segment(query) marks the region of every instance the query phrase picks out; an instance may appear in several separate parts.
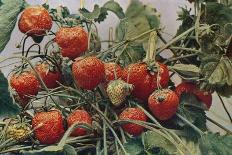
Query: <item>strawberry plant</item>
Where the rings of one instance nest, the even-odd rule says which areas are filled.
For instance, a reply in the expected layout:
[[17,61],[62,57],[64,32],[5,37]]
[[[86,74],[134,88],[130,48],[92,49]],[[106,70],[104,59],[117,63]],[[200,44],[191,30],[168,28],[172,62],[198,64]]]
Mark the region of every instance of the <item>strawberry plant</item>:
[[[14,55],[0,60],[0,69],[7,67],[10,71],[9,76],[5,76],[0,70],[0,153],[31,155],[55,154],[66,155],[86,154],[123,155],[209,155],[229,155],[232,151],[232,131],[221,122],[215,120],[207,113],[211,111],[215,104],[222,104],[224,111],[219,111],[228,115],[230,128],[232,121],[230,112],[223,99],[232,96],[232,41],[231,34],[232,10],[230,1],[202,0],[187,0],[194,5],[196,9],[181,8],[177,16],[181,23],[174,37],[168,41],[163,37],[165,30],[160,19],[160,13],[156,9],[137,0],[132,0],[127,9],[123,10],[119,3],[113,0],[109,0],[102,6],[95,4],[92,11],[82,6],[77,14],[71,14],[68,8],[63,6],[52,8],[46,3],[40,6],[31,6],[23,0],[0,0],[0,27],[2,31],[0,35],[0,52],[3,50],[10,38],[12,31],[16,25],[22,33],[22,39],[15,48],[19,51]],[[109,40],[102,40],[98,32],[98,25],[108,17],[109,11],[115,14],[120,20],[117,26],[109,29]],[[212,132],[208,125],[209,121],[223,130],[225,134]],[[30,37],[34,40],[31,46],[26,46]],[[167,57],[163,57],[167,51],[173,53]],[[181,83],[177,82],[175,77],[181,78]],[[104,44],[108,42],[108,48]],[[8,61],[8,65],[3,64]]]

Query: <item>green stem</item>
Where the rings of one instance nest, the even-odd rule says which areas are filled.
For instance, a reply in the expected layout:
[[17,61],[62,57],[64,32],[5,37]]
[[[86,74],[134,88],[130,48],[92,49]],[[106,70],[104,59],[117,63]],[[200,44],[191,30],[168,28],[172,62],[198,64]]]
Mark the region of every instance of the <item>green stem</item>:
[[190,48],[180,47],[171,46],[173,47],[169,47],[169,49],[178,50],[190,51],[191,52],[199,53],[202,51]]
[[186,119],[179,114],[177,112],[176,116],[182,120],[184,122],[191,127],[198,133],[200,133],[198,134],[202,136],[204,133],[197,127]]
[[223,126],[212,119],[208,117],[206,117],[207,120],[219,127],[227,132],[227,133],[232,134],[232,131],[229,130]]
[[152,115],[141,106],[137,104],[135,105],[144,111],[143,112],[149,117],[147,118],[151,119],[155,124],[159,125],[157,126],[160,127],[170,138],[174,138],[173,137],[178,141],[179,141],[180,145],[181,144],[187,151],[188,149],[184,144],[180,138],[177,136],[179,135],[177,135],[172,131],[168,129],[163,127]]
[[[104,151],[104,155],[108,155],[107,147],[107,143],[106,130],[106,122],[107,121],[103,120],[103,141]],[[104,114],[107,115],[107,108],[106,106]]]
[[217,93],[218,96],[221,102],[223,107],[229,118],[231,123],[232,123],[232,118],[227,108],[226,107],[224,102],[221,96]]
[[169,62],[176,61],[180,59],[182,59],[190,57],[197,56],[197,54],[193,53],[195,54],[190,54],[182,56],[176,57],[171,58],[166,60],[164,63],[165,64]]
[[195,29],[195,26],[192,27],[186,31],[174,38],[169,42],[159,49],[156,54],[157,56],[159,54],[164,50],[174,43],[178,41],[184,36],[191,32]]

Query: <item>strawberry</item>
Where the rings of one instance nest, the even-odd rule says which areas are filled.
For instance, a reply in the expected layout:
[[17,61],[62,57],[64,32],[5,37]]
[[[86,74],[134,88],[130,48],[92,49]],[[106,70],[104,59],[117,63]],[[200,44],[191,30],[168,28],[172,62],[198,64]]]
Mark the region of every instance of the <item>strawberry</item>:
[[[127,82],[134,85],[134,88],[132,92],[132,95],[144,102],[146,102],[150,94],[158,87],[157,82],[157,78],[158,74],[156,71],[153,75],[148,69],[148,65],[145,63],[134,63],[136,64],[132,64],[125,68],[122,75],[122,79]],[[159,64],[160,74],[160,84],[162,87],[166,87],[168,85],[169,77],[169,72],[166,65],[162,64]]]
[[75,82],[76,80],[77,85],[81,87],[82,88],[90,90],[94,89],[99,84],[104,80],[105,74],[104,66],[103,62],[95,57],[90,56],[92,57],[87,57],[83,59],[77,60],[73,63],[72,67],[72,71]]
[[108,63],[104,63],[105,71],[105,79],[106,83],[111,82],[109,81],[114,80],[116,79],[115,74],[116,74],[118,80],[122,75],[123,70],[122,69],[120,65],[119,67],[119,65],[115,63],[110,62]]
[[59,141],[62,137],[65,131],[64,128],[63,124],[63,120],[61,112],[57,110],[50,110],[52,111],[44,112],[40,112],[36,113],[32,120],[32,126],[34,130],[35,136],[39,141],[42,144],[53,144],[59,142]]
[[12,88],[13,89],[15,90],[18,96],[18,100],[20,101],[22,107],[25,107],[28,102],[30,98],[30,96],[34,96],[37,95],[40,89],[40,84],[35,75],[30,71],[25,71],[19,74],[13,74],[10,79],[10,84]]
[[179,103],[179,98],[174,91],[168,89],[164,89],[162,90],[158,90],[153,93],[149,96],[148,103],[149,108],[153,115],[160,120],[167,120],[174,116],[176,113]]
[[130,94],[133,89],[133,85],[131,84],[129,84],[121,80],[113,80],[115,81],[110,81],[107,87],[107,93],[113,105],[118,106],[120,106],[124,101],[129,94],[130,96]]
[[[90,115],[89,115],[87,111],[83,110],[76,110],[70,114],[67,119],[67,123],[69,128],[72,124],[77,123],[85,123],[89,125],[92,125],[92,119]],[[87,134],[87,130],[83,128],[78,128],[74,130],[71,134],[71,136],[83,136]]]
[[208,92],[200,90],[194,83],[188,82],[184,82],[180,84],[176,87],[175,91],[178,96],[181,97],[181,94],[186,93],[191,93],[195,95],[199,100],[200,101],[201,101],[205,104],[208,109],[211,107],[212,103],[212,94]]
[[12,138],[18,141],[24,141],[30,134],[30,128],[28,124],[24,123],[18,123],[12,124],[10,123],[7,128],[6,131],[6,138],[8,139]]
[[66,27],[60,28],[58,32],[56,34],[55,40],[61,49],[61,53],[63,57],[67,57],[71,59],[75,59],[76,58],[86,51],[88,48],[88,36],[87,32],[81,27],[78,26],[74,27]]
[[[119,116],[119,120],[133,120],[142,121],[146,122],[147,121],[147,117],[143,111],[141,109],[137,108],[126,108]],[[139,135],[143,132],[144,128],[144,127],[137,124],[131,123],[127,123],[122,125],[123,130],[130,134],[134,136],[138,136]]]
[[35,67],[36,71],[38,72],[45,84],[48,88],[55,88],[59,86],[58,82],[62,81],[61,80],[61,72],[57,70],[52,71],[51,72],[50,67],[48,63],[43,63],[41,64],[40,64],[36,66]]
[[32,6],[25,9],[19,19],[18,26],[19,26],[19,30],[23,33],[27,33],[27,35],[34,36],[44,35],[45,33],[45,31],[49,31],[51,29],[52,25],[52,19],[49,14],[49,13],[44,7],[38,6]]

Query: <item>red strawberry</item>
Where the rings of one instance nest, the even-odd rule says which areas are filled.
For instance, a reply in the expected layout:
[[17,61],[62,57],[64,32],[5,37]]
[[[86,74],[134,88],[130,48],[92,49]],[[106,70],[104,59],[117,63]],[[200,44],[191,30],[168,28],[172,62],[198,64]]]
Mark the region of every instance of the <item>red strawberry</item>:
[[104,64],[105,70],[105,80],[107,83],[113,80],[115,80],[116,76],[115,78],[115,74],[117,75],[117,79],[119,79],[122,75],[123,70],[122,69],[120,65],[119,67],[119,65],[115,63],[109,62],[110,63],[106,63]]
[[55,88],[59,86],[58,82],[62,81],[61,80],[61,74],[58,70],[52,71],[50,70],[49,65],[50,64],[44,63],[37,65],[35,68],[40,75],[45,84],[48,88]]
[[81,27],[78,26],[74,27],[70,27],[60,28],[58,32],[56,33],[56,37],[55,39],[56,43],[60,46],[62,55],[63,57],[67,57],[71,59],[75,59],[76,58],[86,51],[88,48],[88,36],[87,32]]
[[65,131],[64,128],[63,124],[63,120],[61,112],[56,110],[51,110],[53,111],[45,112],[40,112],[36,113],[32,120],[32,127],[35,129],[34,134],[35,132],[35,137],[39,140],[41,144],[53,144],[59,142],[59,141],[62,137]]
[[103,62],[95,57],[87,57],[85,58],[80,60],[76,60],[73,64],[72,67],[72,71],[74,78],[74,79],[79,87],[86,89],[91,90],[93,89],[104,80],[105,74],[104,66]]
[[175,91],[176,93],[176,94],[180,97],[182,93],[191,93],[195,95],[196,95],[196,97],[206,105],[208,109],[211,107],[212,103],[212,97],[211,93],[204,91],[200,90],[194,83],[188,82],[184,82],[180,84],[176,87]]
[[20,31],[29,35],[35,35],[33,36],[40,35],[44,35],[45,33],[45,31],[50,30],[52,26],[52,19],[50,16],[48,11],[44,8],[40,6],[33,6],[25,9],[20,17],[18,24],[19,28]]
[[13,89],[17,92],[19,98],[18,99],[20,102],[22,107],[26,106],[30,98],[29,96],[33,96],[37,95],[40,89],[40,84],[35,75],[30,71],[26,71],[19,74],[13,74],[10,79],[10,84]]
[[[133,95],[137,98],[145,102],[146,102],[150,94],[158,87],[157,84],[157,77],[158,73],[156,72],[152,75],[148,69],[148,65],[144,63],[137,63],[129,65],[127,68],[126,67],[122,75],[122,79],[127,82],[134,85],[134,90],[133,88],[132,95]],[[160,84],[162,87],[166,87],[168,85],[169,77],[169,72],[166,65],[162,64],[159,64],[160,72]]]
[[[69,128],[72,124],[77,123],[85,123],[89,125],[92,125],[92,119],[90,115],[89,115],[87,111],[83,110],[76,110],[70,114],[67,119],[68,126]],[[74,136],[83,136],[87,134],[87,133],[86,129],[80,128],[78,128],[74,130],[71,135]]]
[[[137,108],[129,108],[125,109],[119,116],[119,119],[122,120],[135,120],[142,121],[146,122],[147,121],[147,117],[143,111],[141,109]],[[134,136],[140,135],[143,132],[144,128],[144,127],[137,124],[131,123],[127,123],[122,125],[123,130],[130,134]]]
[[155,91],[151,96],[150,94],[148,101],[148,105],[150,110],[153,114],[156,117],[160,120],[167,120],[174,116],[176,113],[179,103],[179,98],[174,91],[167,89],[163,89],[165,90],[159,90]]

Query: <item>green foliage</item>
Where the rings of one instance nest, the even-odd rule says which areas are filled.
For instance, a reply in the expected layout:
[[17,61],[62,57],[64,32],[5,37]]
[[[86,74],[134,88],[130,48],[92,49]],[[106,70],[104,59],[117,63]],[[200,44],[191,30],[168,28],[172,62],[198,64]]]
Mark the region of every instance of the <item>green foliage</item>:
[[151,131],[148,131],[146,132],[142,135],[143,141],[145,147],[148,151],[151,150],[153,149],[151,148],[157,147],[161,148],[165,150],[170,154],[173,154],[178,151],[177,150],[176,148],[170,141],[159,134],[155,132]]
[[128,154],[129,153],[131,155],[139,155],[143,152],[144,148],[141,138],[142,137],[139,137],[135,138],[131,138],[127,140],[127,141],[124,145],[125,148]]
[[80,9],[79,11],[82,15],[85,18],[89,20],[94,20],[95,22],[99,22],[99,23],[105,20],[107,15],[108,15],[107,11],[110,11],[117,15],[119,19],[123,19],[125,16],[123,10],[119,4],[113,0],[111,0],[107,2],[102,6],[104,7],[99,7],[99,5],[95,5],[94,8],[95,9],[91,12],[84,8]]
[[0,10],[0,27],[1,31],[0,36],[0,51],[1,53],[10,39],[11,35],[11,34],[15,26],[17,19],[18,14],[23,10],[26,4],[27,3],[23,0],[3,0],[1,1]]
[[[204,111],[205,109],[205,105],[198,100],[197,99],[193,94],[182,94],[180,100],[179,109],[178,107],[178,112],[179,114],[190,122],[192,123],[199,128],[203,130],[206,130],[206,116]],[[178,118],[174,118],[172,121],[177,125],[180,127],[181,127],[186,130],[189,129],[187,124]]]
[[213,57],[206,57],[202,59],[201,68],[201,73],[204,77],[207,84],[212,85],[223,85],[225,84],[232,85],[232,65],[231,61],[228,57],[224,56],[220,57],[220,55],[216,55]]
[[180,75],[184,78],[186,77],[187,79],[188,77],[195,78],[193,77],[198,78],[199,76],[200,70],[197,66],[190,64],[176,64],[173,66],[169,66],[169,70],[170,69],[174,71]]
[[68,8],[63,6],[60,6],[56,9],[52,9],[54,8],[49,9],[49,5],[44,4],[44,7],[48,9],[51,16],[53,20],[54,21],[62,26],[69,26],[71,27],[81,24],[80,17],[79,15],[75,14],[70,14],[70,12]]
[[232,151],[232,135],[230,135],[220,136],[219,134],[215,134],[209,133],[205,135],[200,139],[199,144],[200,149],[203,155],[230,155]]
[[40,150],[23,151],[20,152],[24,155],[48,155],[46,154],[53,155],[77,155],[77,151],[76,153],[75,148],[70,145],[66,144],[66,145],[63,146],[65,147],[53,146],[49,146],[44,148]]
[[[122,19],[116,29],[116,40],[118,41],[129,40],[134,37],[139,35],[151,29],[158,28],[160,23],[159,19],[158,14],[155,9],[147,5],[143,5],[140,1],[136,0],[132,0],[126,11],[124,20]],[[126,51],[119,55],[119,59],[124,62],[125,65],[142,60],[145,53],[144,44],[148,44],[149,34],[142,36],[129,44],[128,49],[124,50]],[[119,49],[119,51],[121,50],[123,49]]]
[[148,132],[144,132],[140,137],[134,138],[130,138],[124,145],[124,146],[126,150],[129,155],[141,155],[145,154],[152,155],[164,155],[173,154],[177,152],[177,150],[176,148],[169,140],[157,133],[152,131],[146,131]]
[[4,117],[17,116],[15,115],[19,114],[20,110],[18,106],[17,105],[13,103],[13,100],[8,89],[8,82],[6,78],[4,77],[3,72],[2,74],[0,70],[0,93],[1,91],[0,96],[0,117]]

